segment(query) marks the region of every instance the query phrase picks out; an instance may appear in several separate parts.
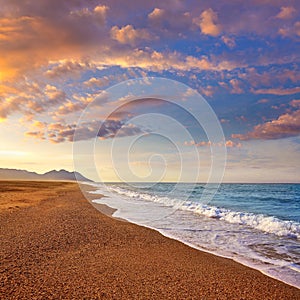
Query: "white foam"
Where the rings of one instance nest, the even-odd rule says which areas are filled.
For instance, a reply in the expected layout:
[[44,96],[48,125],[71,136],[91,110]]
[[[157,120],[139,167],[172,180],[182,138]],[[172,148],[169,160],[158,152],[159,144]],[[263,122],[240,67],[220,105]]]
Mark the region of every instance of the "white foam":
[[178,199],[171,199],[167,197],[162,197],[145,193],[141,193],[134,191],[118,187],[109,187],[111,191],[124,196],[136,199],[140,199],[146,201],[150,201],[162,204],[166,206],[181,210],[188,211],[201,215],[225,221],[230,223],[248,226],[255,229],[274,234],[278,236],[287,236],[285,237],[300,239],[300,223],[292,221],[281,220],[273,216],[268,216],[261,214],[256,214],[244,212],[234,211],[231,210],[189,201],[182,201]]

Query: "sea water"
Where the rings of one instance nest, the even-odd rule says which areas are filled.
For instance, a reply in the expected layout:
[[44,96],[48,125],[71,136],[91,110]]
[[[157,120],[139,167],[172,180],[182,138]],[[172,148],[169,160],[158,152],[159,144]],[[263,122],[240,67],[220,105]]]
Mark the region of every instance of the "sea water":
[[155,229],[165,235],[181,241],[193,247],[215,254],[233,259],[248,266],[255,268],[270,276],[300,288],[300,184],[221,184],[218,188],[213,185],[160,183],[156,184],[132,184],[110,183],[108,184],[93,184],[98,189],[95,193],[103,194],[107,196],[93,202],[106,204],[118,210],[113,215],[122,218],[134,223]]

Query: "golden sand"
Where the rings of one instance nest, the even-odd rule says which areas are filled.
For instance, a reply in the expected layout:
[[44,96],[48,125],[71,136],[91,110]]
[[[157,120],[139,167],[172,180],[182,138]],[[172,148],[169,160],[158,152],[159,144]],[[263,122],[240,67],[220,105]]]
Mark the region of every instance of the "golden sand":
[[165,237],[153,230],[117,220],[100,213],[85,199],[76,183],[46,182],[16,182],[1,181],[0,186],[0,228],[1,240],[0,299],[7,299],[290,299],[300,299],[300,290],[268,277],[257,271],[232,261],[193,249],[177,241]]

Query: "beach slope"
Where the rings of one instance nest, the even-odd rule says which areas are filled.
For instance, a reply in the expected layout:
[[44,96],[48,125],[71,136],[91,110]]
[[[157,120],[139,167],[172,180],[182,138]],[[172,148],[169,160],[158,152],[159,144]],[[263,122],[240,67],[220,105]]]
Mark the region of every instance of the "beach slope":
[[231,260],[222,258],[193,249],[177,241],[165,237],[153,230],[117,220],[100,213],[85,199],[76,183],[56,182],[40,182],[0,181],[0,230],[1,240],[0,299],[7,299],[300,299],[300,290],[268,277],[257,271],[239,264]]

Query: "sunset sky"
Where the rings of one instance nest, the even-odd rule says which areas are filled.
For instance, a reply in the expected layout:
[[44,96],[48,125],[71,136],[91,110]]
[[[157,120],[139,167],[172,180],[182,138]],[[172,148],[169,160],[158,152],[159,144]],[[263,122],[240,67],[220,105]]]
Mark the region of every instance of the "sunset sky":
[[[56,169],[74,170],[72,153],[74,129],[84,108],[95,99],[103,99],[108,88],[129,79],[152,77],[168,78],[183,83],[203,96],[215,112],[223,128],[227,150],[227,165],[224,182],[300,182],[300,1],[261,0],[245,1],[241,0],[191,1],[137,1],[25,0],[0,0],[0,146],[0,167],[24,169],[40,172]],[[168,107],[153,99],[149,101],[142,101],[137,107],[132,104],[109,120],[107,130],[101,133],[97,132],[97,141],[106,149],[114,139],[118,144],[121,153],[126,143],[142,132],[149,133],[151,121],[129,120],[144,111],[167,112]],[[165,140],[146,134],[144,142],[134,148],[133,164],[140,175],[147,174],[149,166],[144,166],[145,153],[155,154],[158,149],[172,165],[164,180],[168,181],[177,180],[171,174],[180,169],[176,163],[175,150]],[[173,142],[183,148],[188,158],[189,148],[195,146],[200,152],[211,147],[208,139],[191,140],[178,135],[178,139],[173,136]],[[106,181],[118,179],[105,152],[96,159]],[[97,118],[101,121],[112,98],[107,98],[98,104]],[[93,124],[92,119],[78,144],[90,139],[89,133]],[[88,168],[80,170],[86,176],[95,178]],[[183,116],[180,112],[177,119],[186,127]],[[159,158],[154,164],[159,171],[162,162]],[[122,157],[116,157],[117,165],[122,166]],[[193,161],[191,155],[189,162],[192,169]]]

